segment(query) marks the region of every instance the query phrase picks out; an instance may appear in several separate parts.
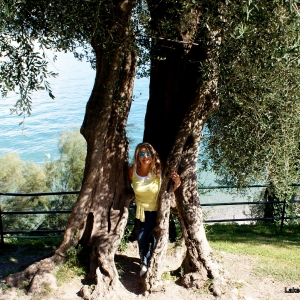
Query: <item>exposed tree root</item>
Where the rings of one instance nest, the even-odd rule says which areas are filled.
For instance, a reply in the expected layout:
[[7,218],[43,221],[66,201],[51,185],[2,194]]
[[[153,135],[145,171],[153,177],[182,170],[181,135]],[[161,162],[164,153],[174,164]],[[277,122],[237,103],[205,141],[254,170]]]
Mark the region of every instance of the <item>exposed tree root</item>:
[[65,260],[62,258],[58,258],[57,255],[52,256],[52,257],[44,259],[29,266],[24,271],[9,275],[6,279],[6,284],[13,287],[20,287],[29,286],[29,293],[39,293],[42,286],[49,286],[53,289],[57,288],[56,283],[56,279],[52,273],[57,266]]
[[117,291],[120,286],[120,284],[117,273],[115,277],[111,278],[102,273],[101,273],[99,268],[97,268],[95,272],[96,285],[91,288],[90,286],[86,285],[83,286],[79,292],[80,296],[85,300],[109,299],[114,299],[113,295]]
[[208,243],[202,221],[202,213],[201,208],[198,204],[193,207],[193,214],[186,213],[181,216],[181,222],[183,225],[183,232],[187,249],[186,255],[182,263],[182,267],[184,271],[185,275],[182,277],[181,282],[186,288],[201,288],[209,279],[212,283],[211,288],[212,293],[216,296],[221,296],[225,280],[221,276],[219,271],[220,267],[213,257],[212,250]]

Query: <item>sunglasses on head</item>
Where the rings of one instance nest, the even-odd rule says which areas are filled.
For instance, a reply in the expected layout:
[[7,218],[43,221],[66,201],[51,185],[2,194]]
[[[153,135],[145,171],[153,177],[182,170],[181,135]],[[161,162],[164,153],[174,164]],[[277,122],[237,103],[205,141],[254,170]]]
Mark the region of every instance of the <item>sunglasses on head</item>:
[[145,157],[143,156],[147,155],[147,157],[151,157],[151,152],[139,152],[139,157]]

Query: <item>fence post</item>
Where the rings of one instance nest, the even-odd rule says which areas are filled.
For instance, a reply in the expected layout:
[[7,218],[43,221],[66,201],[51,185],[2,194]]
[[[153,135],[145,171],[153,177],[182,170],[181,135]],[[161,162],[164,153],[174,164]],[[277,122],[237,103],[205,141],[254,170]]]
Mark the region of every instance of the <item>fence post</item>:
[[0,227],[1,241],[1,245],[4,245],[3,229],[2,222],[2,209],[0,204]]
[[286,204],[286,200],[284,199],[282,212],[281,221],[280,231],[282,231],[284,223],[285,208]]

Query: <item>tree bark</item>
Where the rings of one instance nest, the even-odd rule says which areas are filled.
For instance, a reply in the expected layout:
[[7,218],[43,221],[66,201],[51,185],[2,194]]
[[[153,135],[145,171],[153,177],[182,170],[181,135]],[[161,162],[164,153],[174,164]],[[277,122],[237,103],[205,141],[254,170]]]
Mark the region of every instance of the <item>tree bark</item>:
[[[105,296],[107,292],[116,288],[119,282],[114,260],[114,256],[127,223],[128,208],[132,198],[131,190],[127,174],[128,160],[128,143],[125,132],[126,123],[130,107],[136,64],[136,54],[130,21],[134,0],[117,0],[110,6],[107,21],[99,20],[105,29],[99,35],[96,28],[92,43],[96,57],[96,76],[93,90],[87,105],[85,118],[81,130],[87,142],[87,153],[85,171],[81,192],[69,219],[62,243],[53,256],[29,267],[23,272],[10,276],[7,281],[9,285],[15,285],[25,280],[30,282],[33,292],[36,281],[49,274],[59,264],[66,260],[68,250],[80,244],[91,249],[90,274],[96,285],[91,292],[87,286],[82,288],[81,295],[86,299],[98,299]],[[214,280],[213,292],[220,296],[220,290],[218,269],[212,259],[211,250],[206,239],[202,221],[202,212],[198,196],[196,175],[198,150],[203,126],[208,117],[218,106],[216,64],[213,54],[218,46],[217,32],[209,32],[200,47],[193,44],[197,33],[200,11],[192,7],[189,13],[179,20],[179,30],[175,35],[179,43],[165,40],[153,40],[150,88],[150,95],[145,122],[144,140],[150,142],[160,154],[164,166],[158,214],[157,235],[157,244],[144,283],[146,290],[151,291],[155,290],[168,240],[170,206],[176,206],[188,251],[182,265],[186,273],[183,279],[183,284],[188,287],[194,286],[199,287],[209,278]],[[167,1],[148,0],[154,33],[160,34],[160,20],[169,18]],[[176,205],[170,179],[170,171],[178,171],[181,177],[182,185],[176,193]],[[210,68],[209,75],[199,67],[204,64]]]
[[[274,223],[275,219],[275,205],[274,201],[278,201],[277,197],[275,195],[274,191],[271,187],[267,187],[264,193],[263,199],[267,202],[270,202],[264,205],[264,213],[263,217],[266,218],[271,218],[268,220],[263,221],[269,223],[270,222]],[[280,211],[279,215],[281,213]]]
[[[145,289],[151,292],[157,290],[157,281],[160,276],[161,265],[168,240],[168,220],[173,194],[170,179],[171,170],[178,171],[182,184],[176,192],[176,208],[181,225],[187,250],[182,266],[185,274],[181,280],[183,286],[200,288],[209,279],[213,279],[212,291],[216,296],[221,294],[221,281],[217,264],[213,261],[211,248],[208,243],[203,225],[202,211],[199,200],[197,180],[197,161],[203,127],[208,117],[220,105],[217,93],[217,53],[220,42],[217,31],[211,31],[201,38],[206,41],[201,44],[195,42],[198,30],[197,26],[201,11],[192,7],[184,19],[189,21],[189,31],[179,31],[173,40],[161,39],[153,43],[152,52],[150,86],[150,97],[147,108],[145,123],[144,141],[151,143],[160,155],[164,168],[156,231],[157,235],[157,242],[144,283]],[[150,8],[153,33],[161,33],[160,23],[168,18],[169,14],[166,3],[161,5],[154,0],[149,0],[148,4]],[[209,75],[201,71],[200,66],[208,66]],[[181,24],[184,20],[179,18],[176,23]]]
[[90,267],[90,275],[96,284],[94,290],[89,293],[87,288],[82,288],[82,296],[86,299],[99,299],[108,291],[117,287],[119,282],[116,268],[114,262],[114,257],[127,223],[129,205],[133,198],[127,173],[128,167],[128,141],[125,130],[132,99],[132,93],[136,67],[136,55],[135,44],[131,26],[131,12],[135,1],[121,0],[115,2],[110,15],[113,20],[106,20],[105,42],[96,34],[91,41],[96,57],[96,77],[91,95],[86,107],[86,112],[81,131],[87,142],[87,155],[84,176],[81,190],[76,204],[69,218],[62,243],[53,256],[28,268],[23,272],[9,276],[7,280],[10,285],[16,285],[23,280],[27,280],[33,285],[36,274],[43,274],[50,273],[60,263],[65,262],[68,251],[79,244],[91,248]]

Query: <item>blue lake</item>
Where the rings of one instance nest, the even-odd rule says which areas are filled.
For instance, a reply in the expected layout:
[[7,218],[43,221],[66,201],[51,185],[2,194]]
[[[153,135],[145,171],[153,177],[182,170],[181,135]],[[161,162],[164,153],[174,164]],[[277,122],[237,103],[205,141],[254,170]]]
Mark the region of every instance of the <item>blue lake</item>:
[[[15,152],[19,154],[21,159],[38,163],[42,163],[47,160],[50,153],[50,159],[57,158],[58,154],[57,143],[61,132],[70,129],[79,129],[82,123],[85,112],[85,107],[90,95],[93,86],[95,71],[91,69],[89,63],[77,61],[72,54],[59,53],[57,61],[50,68],[60,75],[56,78],[49,79],[55,97],[54,101],[49,97],[46,91],[41,91],[37,92],[32,95],[32,116],[24,118],[16,115],[10,115],[10,109],[13,108],[18,96],[18,95],[10,93],[6,98],[1,98],[0,109],[0,120],[1,124],[0,131],[0,154],[1,156],[11,152]],[[144,119],[148,96],[149,78],[144,78],[135,80],[134,93],[135,97],[128,120],[130,137],[135,145],[142,140]],[[24,123],[20,127],[18,124],[24,120]]]
[[[36,92],[32,96],[32,112],[31,116],[25,118],[23,126],[18,124],[23,121],[23,116],[10,115],[10,110],[16,102],[18,95],[11,93],[6,97],[1,99],[0,106],[0,156],[13,152],[18,153],[22,160],[31,161],[37,163],[42,164],[46,161],[57,158],[59,154],[57,145],[60,134],[64,131],[69,130],[78,130],[82,123],[85,112],[85,107],[90,95],[94,81],[95,71],[90,68],[90,64],[86,62],[80,62],[75,59],[72,54],[58,53],[58,58],[55,64],[51,64],[51,69],[60,75],[56,78],[49,79],[55,98],[53,101],[45,91]],[[143,135],[144,119],[148,97],[149,89],[149,78],[136,79],[134,87],[134,99],[128,121],[128,134],[131,140],[131,150],[138,143],[142,141]],[[212,201],[228,201],[233,197],[217,191],[202,197]],[[211,184],[215,185],[213,174],[202,173],[201,176],[201,182],[205,184]]]

